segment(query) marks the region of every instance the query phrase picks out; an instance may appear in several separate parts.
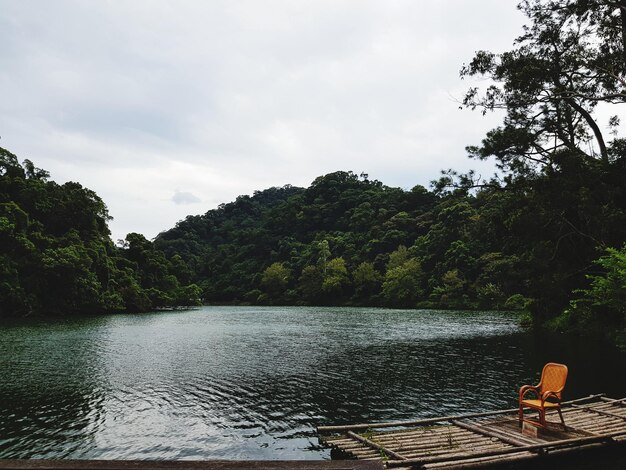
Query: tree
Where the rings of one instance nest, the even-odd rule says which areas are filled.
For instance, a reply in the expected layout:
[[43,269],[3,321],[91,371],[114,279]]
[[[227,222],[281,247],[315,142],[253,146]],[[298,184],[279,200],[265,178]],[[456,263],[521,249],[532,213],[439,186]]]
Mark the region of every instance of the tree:
[[355,296],[358,298],[370,298],[375,295],[380,291],[381,281],[381,276],[375,268],[373,263],[364,261],[359,264],[352,273],[353,282],[355,289]]
[[[530,299],[529,308],[538,324],[551,318],[568,305],[572,291],[582,287],[597,249],[623,243],[625,236],[622,228],[625,212],[623,179],[626,157],[626,141],[618,136],[619,117],[615,116],[600,122],[598,108],[626,103],[626,2],[603,0],[524,0],[517,6],[530,20],[511,50],[500,54],[480,50],[461,70],[461,78],[484,77],[493,83],[483,91],[471,86],[464,97],[462,106],[486,112],[501,109],[506,113],[502,125],[488,133],[480,145],[467,147],[469,156],[481,159],[494,158],[500,174],[489,181],[478,181],[473,173],[462,175],[453,183],[453,170],[440,180],[439,189],[451,185],[464,190],[479,188],[478,195],[488,217],[478,224],[500,242],[474,233],[470,251],[479,266],[482,252],[502,253],[502,259],[513,262],[516,280],[508,275],[503,283],[483,276],[476,284],[468,271],[460,270],[482,298],[519,294]],[[474,241],[482,241],[481,251]]]
[[465,305],[462,299],[466,282],[463,278],[458,269],[454,269],[444,273],[441,279],[442,285],[434,289],[432,296],[438,301],[445,306],[452,307]]
[[418,260],[414,258],[410,258],[400,265],[393,267],[386,272],[382,286],[382,293],[389,305],[400,307],[414,307],[417,300],[423,293],[420,287],[422,272],[421,265]]
[[595,274],[591,274],[587,276],[590,282],[590,288],[578,291],[583,296],[573,303],[581,305],[586,304],[595,309],[599,309],[614,315],[626,326],[626,243],[621,249],[611,248],[607,248],[604,255],[595,260],[595,264],[602,268],[603,272]]
[[328,300],[332,303],[336,303],[338,299],[342,297],[349,283],[348,273],[344,259],[340,257],[329,260],[327,264],[325,273],[323,275],[323,279],[321,287],[322,291]]
[[264,270],[261,280],[261,285],[269,296],[273,298],[277,298],[282,295],[285,291],[289,282],[290,272],[283,264],[284,263],[275,262]]
[[25,178],[25,172],[16,156],[7,150],[0,147],[0,176],[5,176],[9,178],[17,177],[20,178]]
[[593,262],[601,270],[587,276],[589,283],[588,287],[577,291],[577,298],[570,303],[570,308],[566,310],[551,323],[555,328],[583,332],[598,331],[606,333],[613,337],[622,349],[626,349],[626,244],[619,248],[607,248],[602,256]]
[[202,299],[202,289],[195,284],[191,284],[186,286],[180,287],[175,291],[175,295],[174,306],[187,307],[201,305]]
[[[524,27],[524,33],[516,41],[514,50],[498,54],[480,50],[470,63],[461,68],[461,77],[485,76],[495,82],[481,95],[477,87],[470,87],[463,100],[463,106],[484,111],[502,109],[507,112],[503,125],[489,132],[480,146],[467,147],[470,156],[482,159],[495,157],[499,168],[507,174],[522,175],[552,168],[559,163],[557,158],[564,152],[586,160],[598,159],[608,166],[611,153],[622,142],[616,138],[608,144],[594,113],[598,103],[622,103],[626,100],[625,23],[624,2],[583,0],[524,0],[518,6],[530,20],[530,25]],[[620,122],[615,116],[609,124],[615,125]]]
[[320,268],[323,275],[327,274],[326,273],[328,260],[331,255],[331,250],[330,252],[329,244],[327,240],[321,240],[317,245],[319,252],[318,264]]
[[322,274],[318,267],[309,265],[302,270],[299,280],[299,290],[304,300],[305,300],[311,303],[317,303],[321,297],[321,287],[323,280]]
[[387,265],[387,271],[403,265],[409,258],[408,250],[405,245],[400,245],[394,252],[390,253],[389,258]]

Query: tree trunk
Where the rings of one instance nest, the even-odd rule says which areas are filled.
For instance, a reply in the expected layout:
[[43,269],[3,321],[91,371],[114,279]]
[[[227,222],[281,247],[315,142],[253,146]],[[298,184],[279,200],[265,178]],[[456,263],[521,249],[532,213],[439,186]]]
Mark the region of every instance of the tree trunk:
[[622,21],[622,57],[624,60],[624,70],[626,70],[626,0],[619,0],[619,6],[620,14]]
[[609,161],[607,148],[601,131],[599,127],[595,121],[589,113],[581,106],[572,99],[566,99],[567,103],[582,116],[591,128],[596,138],[599,148],[603,164],[608,165]]

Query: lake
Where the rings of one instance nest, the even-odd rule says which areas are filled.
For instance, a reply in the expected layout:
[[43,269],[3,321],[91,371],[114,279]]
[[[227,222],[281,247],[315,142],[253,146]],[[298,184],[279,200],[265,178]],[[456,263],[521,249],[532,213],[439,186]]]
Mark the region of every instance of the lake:
[[537,382],[544,362],[564,362],[571,368],[564,399],[602,392],[615,396],[626,396],[626,357],[610,346],[583,339],[532,334],[519,328],[517,316],[510,313],[301,307],[204,307],[191,311],[91,317],[77,319],[18,321],[0,326],[0,458],[149,459],[329,459],[329,450],[320,447],[314,430],[316,425],[396,420],[515,407],[520,384]]

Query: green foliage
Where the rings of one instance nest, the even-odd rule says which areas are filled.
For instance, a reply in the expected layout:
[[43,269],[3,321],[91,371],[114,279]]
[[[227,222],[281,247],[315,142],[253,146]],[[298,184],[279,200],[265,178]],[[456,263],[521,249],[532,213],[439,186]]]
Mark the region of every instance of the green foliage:
[[318,265],[323,275],[325,276],[327,271],[328,259],[331,255],[329,244],[327,240],[323,240],[318,243],[319,256],[318,261]]
[[505,308],[513,310],[523,310],[527,309],[530,304],[531,299],[527,298],[520,294],[514,294],[507,299],[504,304]]
[[365,299],[374,297],[379,293],[381,286],[381,275],[376,270],[373,263],[365,261],[359,264],[352,273],[353,282],[354,286],[356,299]]
[[[272,188],[218,207],[202,216],[191,216],[157,237],[153,247],[188,267],[187,278],[202,287],[204,297],[211,302],[243,302],[334,305],[351,304],[413,307],[417,304],[459,308],[513,308],[532,311],[536,324],[553,317],[569,304],[571,290],[583,287],[590,262],[595,256],[598,242],[611,246],[626,239],[626,166],[622,157],[610,163],[608,169],[579,159],[560,157],[560,168],[505,187],[483,187],[473,194],[464,191],[436,194],[419,187],[407,192],[341,172],[319,177],[310,188]],[[401,236],[390,238],[390,233],[402,232]]]
[[198,285],[194,284],[190,284],[190,285],[178,287],[175,291],[174,306],[180,306],[185,307],[196,306],[201,305],[202,299],[202,289]]
[[417,259],[411,258],[405,261],[401,264],[391,268],[386,271],[382,287],[382,294],[387,303],[392,306],[403,307],[414,307],[416,302],[423,294],[420,288],[422,274],[423,274],[420,262]]
[[[476,238],[489,251],[478,259],[486,270],[476,279],[475,287],[481,300],[485,298],[486,288],[491,284],[505,296],[509,295],[508,305],[530,310],[532,324],[548,323],[552,328],[583,331],[612,329],[624,319],[620,312],[619,261],[615,247],[622,245],[626,237],[624,226],[626,211],[625,176],[626,144],[618,135],[619,116],[608,119],[609,139],[604,134],[605,124],[599,121],[595,112],[600,103],[607,108],[625,102],[626,42],[623,2],[567,0],[523,0],[518,7],[529,20],[513,49],[500,54],[480,50],[470,63],[462,66],[461,77],[486,77],[491,84],[483,91],[473,87],[467,91],[463,103],[465,107],[487,111],[502,109],[506,114],[502,125],[488,133],[480,145],[467,147],[469,156],[481,159],[494,157],[501,174],[489,181],[481,180],[471,172],[462,176],[450,169],[435,185],[439,194],[464,194],[477,187],[477,198],[483,203],[480,213],[489,216],[476,224],[484,231]],[[606,270],[598,277],[590,266],[598,248],[612,247],[598,263]],[[573,290],[584,295],[564,311]],[[580,291],[590,273],[591,288]]]
[[626,342],[623,342],[623,336],[626,331],[626,244],[621,249],[615,248],[607,248],[604,255],[593,261],[602,271],[587,275],[589,288],[576,290],[578,297],[570,302],[570,307],[550,323],[550,327],[556,330],[593,331],[605,330],[607,325],[615,337],[626,347]]
[[444,273],[441,279],[441,284],[434,289],[431,297],[445,307],[460,307],[464,306],[464,299],[467,282],[457,268]]
[[0,177],[15,178],[25,178],[25,173],[23,168],[20,164],[16,156],[7,150],[0,147]]
[[72,181],[61,185],[49,180],[48,172],[38,168],[28,159],[20,166],[16,156],[0,147],[0,317],[40,314],[62,315],[119,311],[143,312],[155,308],[196,305],[200,303],[200,288],[192,284],[181,287],[177,273],[181,270],[180,278],[190,277],[190,270],[177,257],[171,262],[140,234],[128,234],[122,248],[116,248],[110,239],[107,223],[110,218],[105,203],[93,192]]
[[290,275],[290,271],[285,267],[283,263],[275,262],[264,271],[261,280],[261,285],[269,296],[273,298],[279,298],[286,291],[288,284]]
[[504,298],[504,295],[501,289],[497,284],[490,282],[482,286],[477,286],[476,289],[478,299],[482,305],[486,305],[490,306],[501,305]]
[[600,308],[604,310],[612,311],[626,318],[626,244],[621,249],[611,248],[606,248],[606,254],[594,262],[604,270],[601,274],[593,274],[586,276],[591,282],[590,288],[585,290],[580,291],[586,300],[590,302],[592,306]]
[[403,265],[408,261],[409,257],[408,251],[405,245],[400,245],[394,252],[390,253],[388,262],[387,263],[387,271],[394,269]]
[[299,280],[299,290],[304,301],[315,304],[320,302],[322,298],[322,288],[323,276],[318,267],[309,265],[303,268]]
[[[350,172],[335,172],[318,178],[306,189],[288,186],[258,191],[251,197],[241,197],[201,216],[188,217],[172,229],[160,234],[155,241],[155,247],[163,251],[168,259],[178,254],[192,271],[190,279],[203,287],[205,299],[212,302],[250,301],[249,293],[259,288],[265,294],[259,301],[266,303],[296,303],[335,304],[349,302],[366,304],[377,302],[380,281],[353,286],[350,276],[361,263],[371,263],[377,274],[372,279],[380,279],[390,252],[397,248],[400,240],[406,246],[412,243],[416,234],[414,227],[416,218],[427,213],[436,202],[436,196],[418,185],[410,191],[386,187],[381,183]],[[287,285],[273,291],[263,282],[265,270],[274,263],[281,263],[290,273]],[[333,261],[337,257],[344,261]]]
[[328,298],[342,298],[349,284],[348,273],[344,259],[340,257],[338,258],[333,258],[327,263],[325,272],[323,272],[323,278],[321,288],[323,294]]

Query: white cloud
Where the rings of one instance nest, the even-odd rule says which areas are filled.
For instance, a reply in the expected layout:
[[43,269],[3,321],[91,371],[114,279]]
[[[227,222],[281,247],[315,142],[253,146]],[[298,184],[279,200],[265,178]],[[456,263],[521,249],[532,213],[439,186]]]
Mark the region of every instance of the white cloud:
[[191,204],[200,203],[201,201],[197,196],[190,192],[180,191],[176,189],[171,199],[175,204],[180,205],[187,205]]
[[464,146],[477,143],[488,129],[498,124],[498,117],[458,110],[457,100],[469,84],[459,80],[457,71],[478,49],[507,50],[524,22],[513,3],[496,0],[443,2],[439,0],[253,1],[81,1],[31,2],[4,0],[0,16],[0,145],[50,171],[56,181],[76,180],[96,191],[105,201],[115,219],[110,226],[116,239],[133,230],[152,237],[193,211],[200,213],[258,189],[287,184],[306,186],[318,175],[342,169],[365,172],[387,184],[409,188],[417,184],[427,185],[443,168],[479,168],[484,174],[492,171],[489,163],[467,161]]

